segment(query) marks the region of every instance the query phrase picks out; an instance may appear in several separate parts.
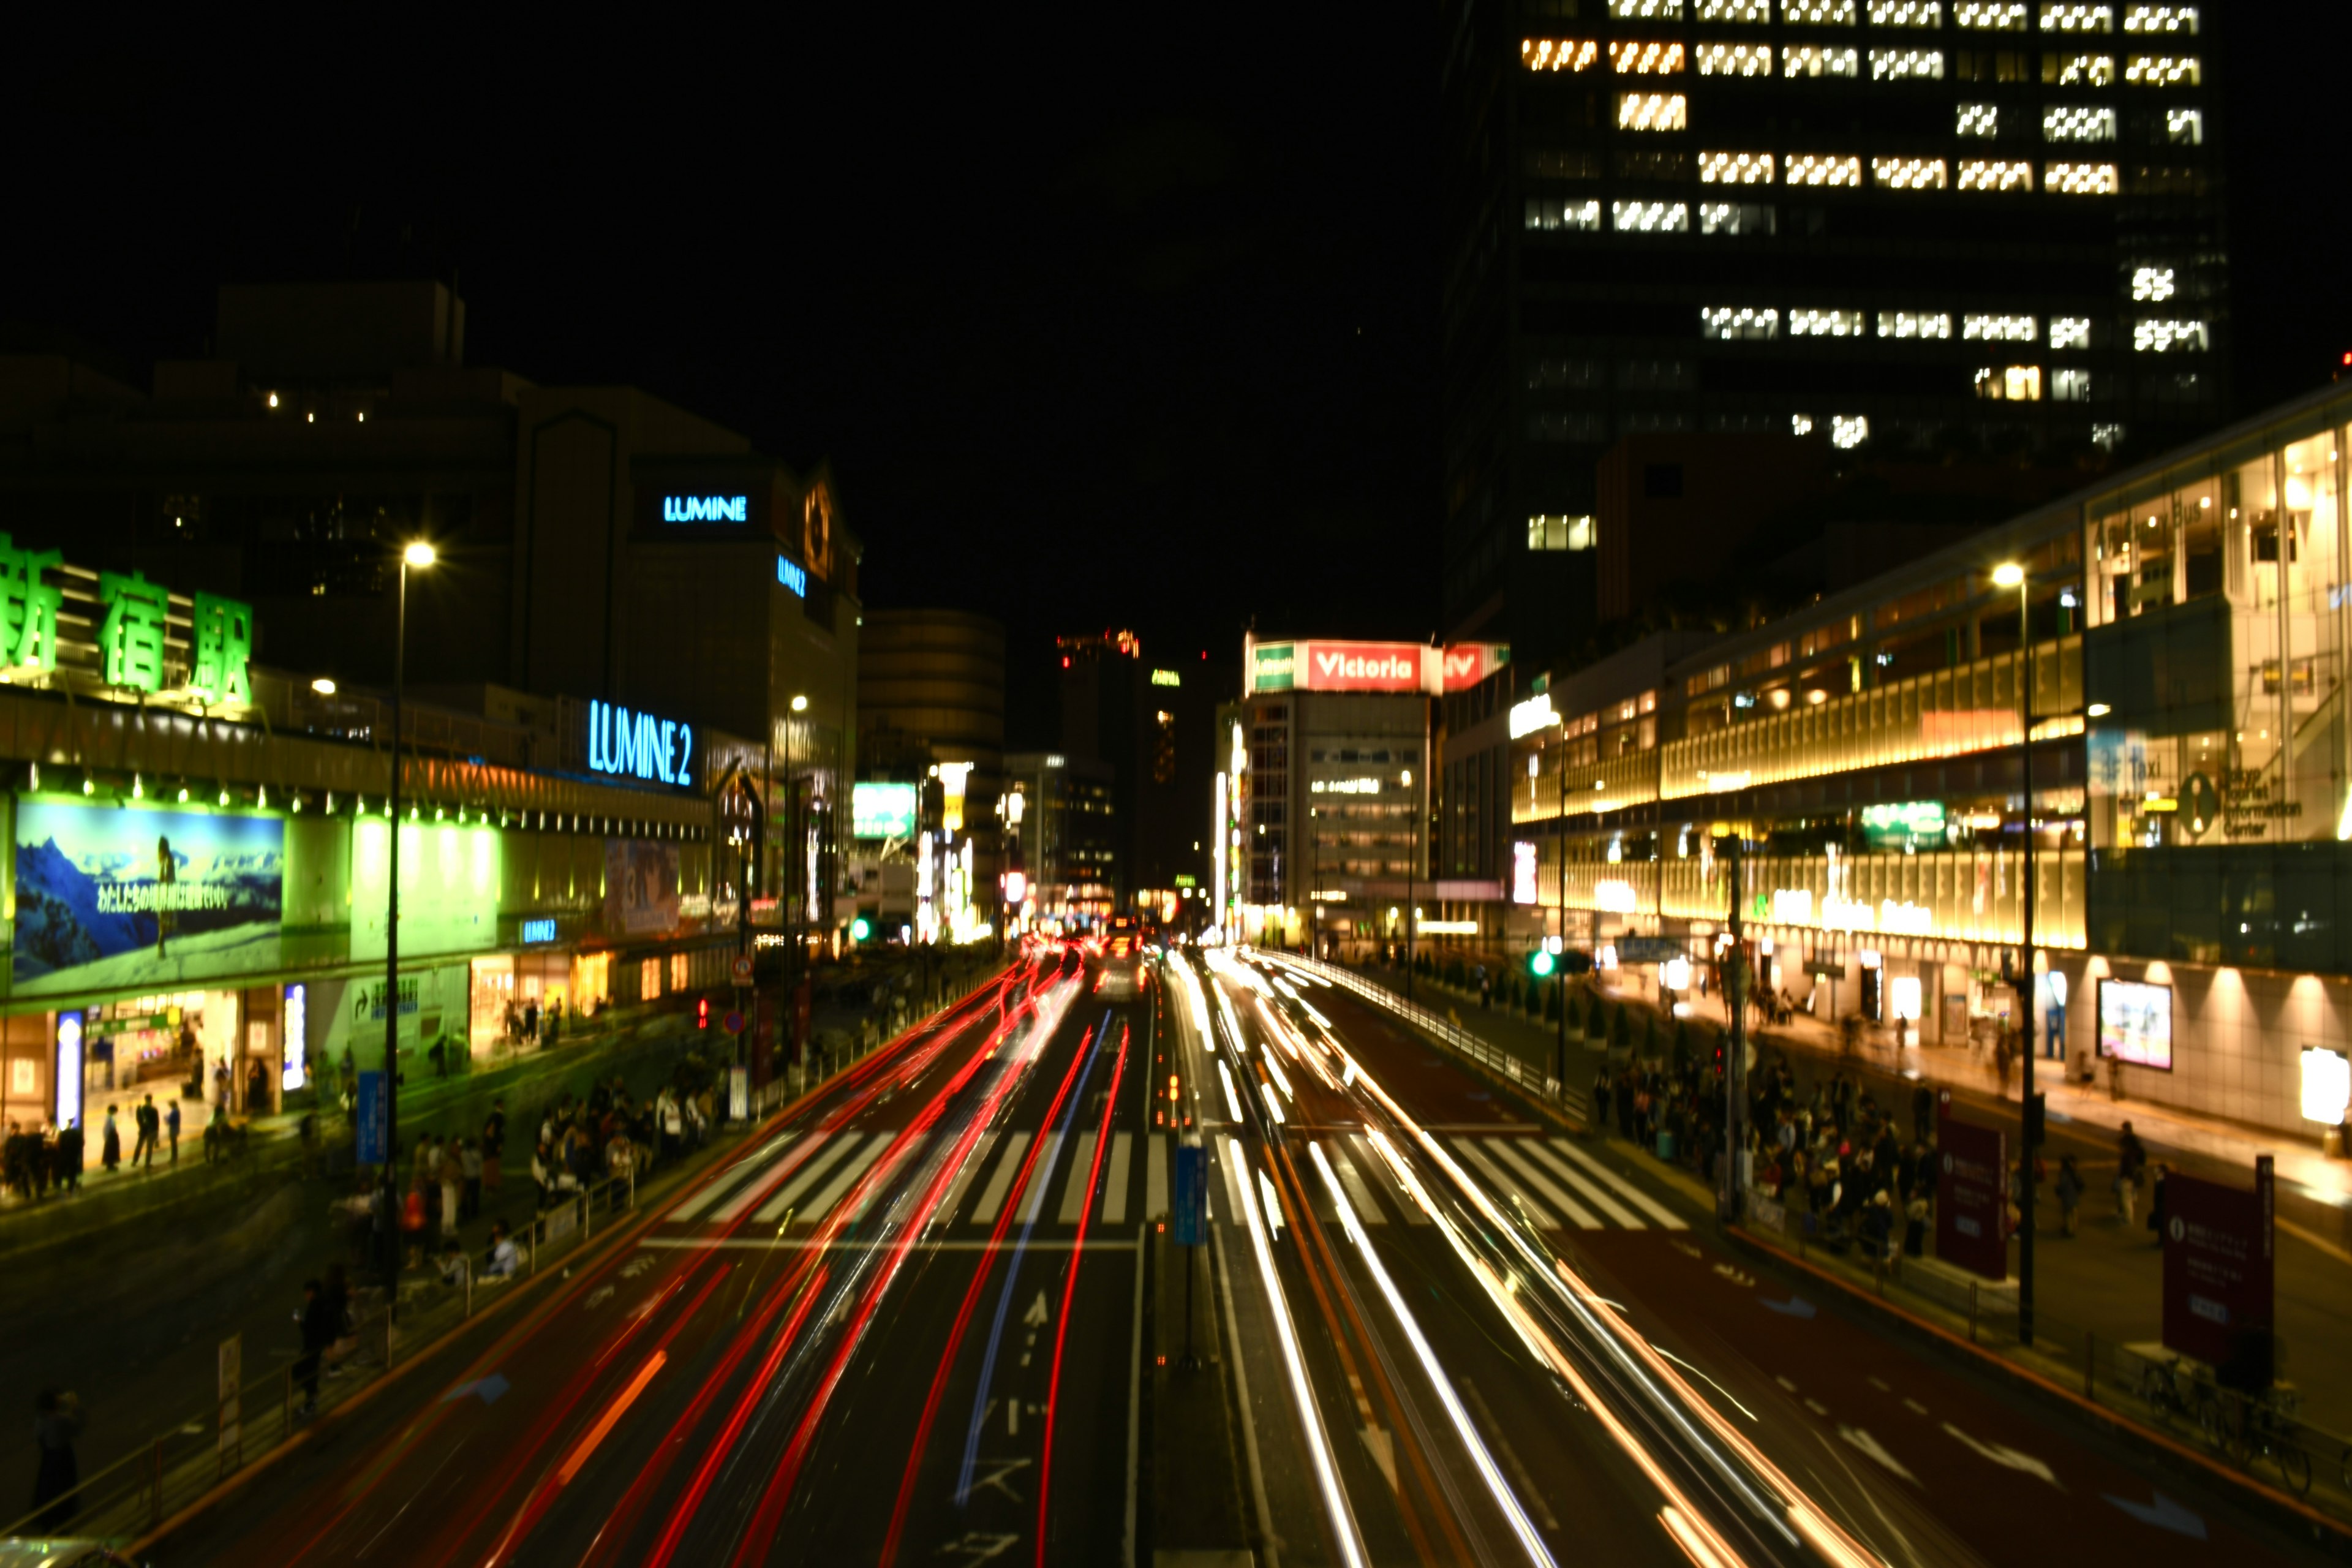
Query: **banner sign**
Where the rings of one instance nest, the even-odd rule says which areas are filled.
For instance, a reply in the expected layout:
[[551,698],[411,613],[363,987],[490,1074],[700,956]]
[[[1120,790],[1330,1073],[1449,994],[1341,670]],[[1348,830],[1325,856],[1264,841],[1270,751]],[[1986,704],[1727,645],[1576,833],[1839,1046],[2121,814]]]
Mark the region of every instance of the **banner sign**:
[[679,923],[679,850],[676,843],[608,838],[605,845],[604,933],[608,936],[655,934],[674,931]]
[[16,910],[13,938],[14,984],[17,993],[138,986],[268,968],[278,961],[283,891],[284,824],[279,818],[32,799],[17,803],[16,833]]
[[1171,1216],[1173,1223],[1173,1244],[1189,1247],[1203,1245],[1207,1238],[1207,1150],[1196,1142],[1181,1144],[1176,1152]]
[[2274,1324],[2274,1175],[2272,1157],[2263,1155],[2256,1162],[2254,1188],[2252,1192],[2174,1173],[2163,1182],[2163,1275],[2162,1342],[2166,1347],[2210,1364],[2223,1386],[2252,1394],[2269,1387],[2273,1375],[2272,1331]]
[[2099,1055],[2134,1065],[2167,1071],[2172,1069],[2172,988],[2167,985],[2105,979],[2099,981],[2097,1027]]
[[1948,1118],[1938,1122],[1938,1182],[1936,1212],[1936,1255],[1939,1259],[1995,1281],[2007,1279],[2007,1131],[1985,1128]]
[[384,1163],[387,1130],[383,1071],[363,1069],[357,1073],[355,1109],[356,1142],[356,1163],[362,1165],[380,1165]]
[[1508,664],[1508,647],[1501,644],[1470,644],[1444,647],[1415,643],[1304,640],[1248,644],[1245,676],[1248,693],[1292,690],[1441,694],[1474,687]]
[[912,783],[871,782],[860,781],[852,785],[853,837],[863,839],[912,837],[918,826],[919,786]]

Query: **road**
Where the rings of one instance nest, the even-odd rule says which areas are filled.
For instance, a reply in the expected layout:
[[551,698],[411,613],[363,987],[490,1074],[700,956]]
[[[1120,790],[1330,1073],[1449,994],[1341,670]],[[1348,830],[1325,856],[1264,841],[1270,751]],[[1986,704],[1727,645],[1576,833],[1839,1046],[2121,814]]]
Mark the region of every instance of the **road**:
[[[1084,952],[1041,946],[992,988],[785,1110],[733,1159],[509,1313],[492,1316],[166,1543],[172,1563],[1138,1563],[1179,1533],[1275,1563],[2008,1563],[2126,1550],[2143,1564],[2292,1559],[2292,1550],[2203,1494],[2158,1491],[2124,1454],[1855,1321],[1717,1246],[1690,1194],[1624,1156],[1505,1100],[1348,984],[1278,962],[1178,956],[1119,996]],[[1211,1340],[1223,1351],[1198,1372],[1167,1364],[1181,1339],[1153,1261],[1181,1251],[1162,1226],[1186,1137],[1206,1152]],[[1232,1467],[1234,1519],[1159,1515],[1172,1473]],[[1226,1446],[1167,1441],[1168,1414],[1190,1391],[1231,1415]]]

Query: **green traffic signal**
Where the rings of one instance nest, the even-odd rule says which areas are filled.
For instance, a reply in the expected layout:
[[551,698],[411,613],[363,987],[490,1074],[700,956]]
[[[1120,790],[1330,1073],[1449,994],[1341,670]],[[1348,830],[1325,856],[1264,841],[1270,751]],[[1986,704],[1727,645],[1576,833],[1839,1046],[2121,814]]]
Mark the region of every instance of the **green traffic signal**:
[[862,942],[868,939],[872,931],[870,923],[863,916],[854,920],[849,931],[853,941]]
[[1555,970],[1555,960],[1553,954],[1544,949],[1538,949],[1529,955],[1529,972],[1538,979],[1548,978]]

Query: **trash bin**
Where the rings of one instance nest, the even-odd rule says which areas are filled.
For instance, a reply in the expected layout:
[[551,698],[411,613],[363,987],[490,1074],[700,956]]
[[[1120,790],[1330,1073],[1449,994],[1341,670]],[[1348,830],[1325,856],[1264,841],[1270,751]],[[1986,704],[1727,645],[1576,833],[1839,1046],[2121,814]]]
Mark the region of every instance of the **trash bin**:
[[1672,1161],[1675,1156],[1675,1135],[1670,1131],[1660,1130],[1656,1136],[1656,1155],[1662,1161]]

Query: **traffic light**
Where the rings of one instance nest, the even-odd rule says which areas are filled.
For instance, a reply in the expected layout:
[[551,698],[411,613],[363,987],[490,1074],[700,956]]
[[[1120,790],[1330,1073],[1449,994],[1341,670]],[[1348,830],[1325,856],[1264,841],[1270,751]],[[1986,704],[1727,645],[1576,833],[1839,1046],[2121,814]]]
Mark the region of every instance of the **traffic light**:
[[710,1004],[707,996],[698,1000],[697,1010],[697,1028],[705,1031],[709,1027],[710,1016]]
[[1557,964],[1554,955],[1548,951],[1538,948],[1529,955],[1528,963],[1529,972],[1534,978],[1540,980],[1551,977]]
[[861,916],[854,919],[850,930],[850,935],[853,942],[865,942],[872,933],[871,923],[865,918]]

